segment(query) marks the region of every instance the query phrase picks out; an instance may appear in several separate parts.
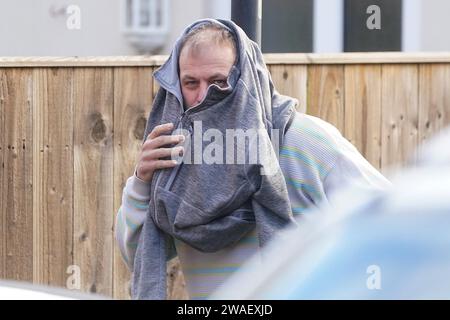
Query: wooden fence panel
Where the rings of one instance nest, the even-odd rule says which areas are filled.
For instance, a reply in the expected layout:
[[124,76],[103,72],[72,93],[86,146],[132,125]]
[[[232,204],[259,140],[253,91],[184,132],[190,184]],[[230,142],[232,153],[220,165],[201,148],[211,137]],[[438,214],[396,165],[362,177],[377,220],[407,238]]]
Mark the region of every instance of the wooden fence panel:
[[282,94],[290,96],[298,99],[299,103],[296,109],[300,112],[306,112],[307,108],[307,83],[308,69],[306,65],[270,65],[269,69],[275,88]]
[[383,171],[388,170],[392,170],[396,166],[404,166],[410,163],[414,163],[415,153],[418,143],[418,65],[384,65],[382,68],[382,130],[382,141],[381,166]]
[[113,252],[112,228],[113,230],[113,182],[114,178],[113,165],[113,105],[114,101],[113,84],[113,68],[77,68],[73,74],[74,88],[74,183],[74,217],[73,221],[74,233],[74,266],[79,266],[81,271],[81,289],[86,292],[97,293],[112,296]]
[[[152,79],[152,68],[148,67],[141,67],[137,68],[116,68],[114,72],[114,191],[114,217],[116,216],[122,201],[122,192],[126,182],[127,178],[131,176],[134,172],[137,156],[141,146],[147,118],[151,108],[153,82]],[[120,299],[129,299],[129,285],[130,273],[123,261],[117,245],[114,245],[114,297]]]
[[4,209],[4,204],[8,195],[6,191],[5,182],[6,181],[5,174],[5,159],[4,155],[5,143],[5,119],[6,113],[5,98],[6,94],[5,90],[6,86],[6,70],[0,69],[0,279],[7,277],[6,272],[6,239],[7,241],[6,232],[8,228],[6,221],[6,212]]
[[307,96],[308,100],[307,105],[308,106],[307,113],[325,120],[331,123],[335,126],[342,132],[344,132],[344,67],[336,65],[326,66],[319,66],[313,65],[308,67],[308,91]]
[[450,124],[450,65],[440,64],[435,64],[433,65],[420,65],[419,70],[419,85],[420,89],[419,96],[419,143],[423,143],[435,134],[443,129]]
[[35,189],[33,194],[34,210],[33,218],[34,224],[34,282],[39,283],[65,287],[67,278],[67,268],[73,264],[73,186],[74,179],[73,166],[73,136],[74,132],[73,121],[73,68],[55,68],[53,69],[37,69],[34,73],[34,121],[34,148],[35,152],[33,166],[34,175],[33,180]]
[[24,70],[17,68],[0,71],[0,91],[2,115],[2,127],[0,131],[3,137],[2,154],[2,181],[0,181],[1,191],[1,207],[0,218],[6,228],[2,228],[1,243],[2,275],[9,279],[33,281],[33,190],[32,188],[33,160],[32,143],[33,139],[32,114],[31,110],[33,97],[32,85],[33,75],[32,70]]
[[375,168],[381,169],[381,66],[377,65],[354,65],[345,67],[345,129],[343,133],[348,140],[358,148],[358,149]]
[[[81,291],[100,293],[122,299],[129,298],[129,272],[123,262],[114,239],[114,224],[126,179],[133,174],[146,123],[158,86],[151,74],[165,59],[153,56],[148,60],[135,58],[74,60],[69,58],[50,60],[44,59],[0,60],[0,277],[66,287],[79,266]],[[269,69],[278,92],[300,99],[299,109],[333,123],[363,154],[374,166],[386,172],[393,167],[407,164],[420,144],[450,124],[450,55],[419,56],[391,54],[375,54],[359,55],[350,54],[340,56],[324,55],[268,55]],[[178,260],[173,260],[168,267],[168,297],[172,299],[187,298],[183,276]]]
[[6,247],[7,235],[6,233],[9,228],[7,224],[6,210],[6,206],[5,204],[9,195],[6,185],[7,179],[5,167],[6,159],[6,141],[5,136],[6,124],[5,124],[7,108],[6,106],[7,84],[6,69],[0,69],[0,278],[7,278],[6,265]]

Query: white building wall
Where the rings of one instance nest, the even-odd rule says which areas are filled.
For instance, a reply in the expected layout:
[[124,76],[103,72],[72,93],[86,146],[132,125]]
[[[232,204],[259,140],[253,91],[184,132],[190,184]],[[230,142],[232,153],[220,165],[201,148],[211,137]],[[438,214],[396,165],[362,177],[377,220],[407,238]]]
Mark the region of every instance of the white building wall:
[[[68,1],[60,0],[0,0],[0,56],[31,56],[100,55],[133,54],[134,52],[120,33],[119,16],[119,0],[72,0]],[[53,18],[50,13],[50,9],[54,4],[58,9],[71,4],[79,6],[81,10],[81,28],[77,30],[69,30],[66,25],[67,15],[63,14]]]
[[[421,0],[422,2],[421,8],[422,12],[422,21],[420,30],[421,30],[420,36],[421,40],[420,46],[422,51],[450,51],[450,0]],[[403,0],[406,1],[410,0]]]
[[162,52],[169,54],[174,43],[180,35],[186,26],[199,19],[206,18],[221,18],[230,19],[231,11],[231,0],[172,0],[171,25],[171,29],[168,41]]
[[[107,55],[133,55],[137,53],[120,31],[120,9],[119,0],[0,0],[0,56],[84,56]],[[170,0],[172,9],[170,13],[171,26],[169,35],[162,53],[168,53],[173,44],[186,25],[200,18],[217,16],[226,17],[227,2],[230,6],[230,0],[223,0],[219,3],[215,0]],[[53,6],[63,9],[65,5],[78,5],[81,11],[81,28],[77,30],[69,30],[66,25],[67,17],[64,13],[56,17],[52,17],[50,10]]]
[[[0,0],[0,56],[76,56],[133,55],[138,53],[128,42],[120,30],[120,11],[119,0]],[[405,51],[450,51],[450,18],[450,0],[404,0],[403,46]],[[230,18],[231,0],[171,0],[170,20],[171,24],[169,35],[161,53],[167,54],[185,26],[200,18],[210,17],[223,18]],[[326,19],[325,22],[315,21],[315,27],[317,31],[314,37],[316,52],[338,52],[342,50],[342,37],[336,36],[336,30],[342,30],[342,18],[331,19],[326,15],[334,12],[338,15],[343,9],[337,9],[322,13],[315,13],[315,17]],[[50,7],[63,8],[71,3],[81,8],[81,30],[69,30],[66,26],[67,15],[63,14],[53,18],[50,13]],[[317,4],[328,2],[329,0],[317,0]],[[343,0],[331,0],[337,3],[342,3]],[[325,6],[315,5],[318,9]]]

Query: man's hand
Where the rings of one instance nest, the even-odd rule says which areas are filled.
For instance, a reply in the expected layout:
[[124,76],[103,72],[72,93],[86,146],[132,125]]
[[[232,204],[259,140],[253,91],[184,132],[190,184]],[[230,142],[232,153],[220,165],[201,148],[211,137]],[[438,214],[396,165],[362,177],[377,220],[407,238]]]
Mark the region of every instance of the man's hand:
[[148,136],[142,147],[138,160],[136,168],[136,174],[138,178],[146,182],[150,182],[152,178],[154,171],[158,169],[169,168],[173,167],[177,164],[176,160],[160,160],[160,158],[168,157],[172,155],[181,155],[184,148],[181,146],[170,148],[161,147],[170,144],[177,144],[185,140],[183,135],[163,135],[163,133],[167,133],[173,129],[173,123],[167,123],[156,126]]

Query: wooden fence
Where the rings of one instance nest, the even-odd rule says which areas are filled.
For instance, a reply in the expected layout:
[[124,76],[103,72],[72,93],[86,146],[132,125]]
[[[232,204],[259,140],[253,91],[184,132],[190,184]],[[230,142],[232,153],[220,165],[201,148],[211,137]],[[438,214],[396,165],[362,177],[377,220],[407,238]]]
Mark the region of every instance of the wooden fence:
[[[114,242],[113,232],[115,215],[121,203],[121,193],[127,178],[132,174],[148,115],[157,86],[152,79],[152,73],[167,57],[59,58],[0,58],[0,278],[20,280],[63,287],[74,286],[73,280],[78,274],[82,291],[99,293],[117,298],[127,298],[129,276]],[[287,54],[265,55],[277,89],[300,100],[300,109],[335,124],[350,141],[354,143],[372,164],[384,172],[393,165],[402,166],[411,158],[414,163],[414,150],[434,133],[450,123],[450,53],[434,54],[370,53],[328,55],[306,54]],[[171,298],[186,298],[181,273],[176,263],[170,267],[169,289]]]

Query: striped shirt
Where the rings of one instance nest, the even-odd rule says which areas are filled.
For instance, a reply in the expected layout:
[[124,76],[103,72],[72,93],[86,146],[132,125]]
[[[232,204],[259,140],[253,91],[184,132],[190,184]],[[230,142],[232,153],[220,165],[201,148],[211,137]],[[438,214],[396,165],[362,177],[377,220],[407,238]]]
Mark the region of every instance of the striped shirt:
[[[357,179],[361,185],[367,188],[382,188],[389,183],[375,168],[368,163],[351,143],[346,140],[334,126],[318,118],[303,114],[297,113],[291,125],[285,135],[283,144],[280,149],[279,164],[285,178],[292,210],[295,216],[299,217],[308,213],[308,209],[333,205],[330,195],[336,190]],[[186,283],[188,293],[191,299],[205,299],[225,282],[229,276],[239,269],[248,258],[260,252],[256,229],[253,230],[234,246],[212,253],[203,253],[178,240],[175,240],[176,251],[180,261]],[[140,233],[150,201],[150,184],[143,181],[133,175],[128,179],[122,195],[122,203],[117,214],[115,234],[123,258],[132,271],[134,257]]]

